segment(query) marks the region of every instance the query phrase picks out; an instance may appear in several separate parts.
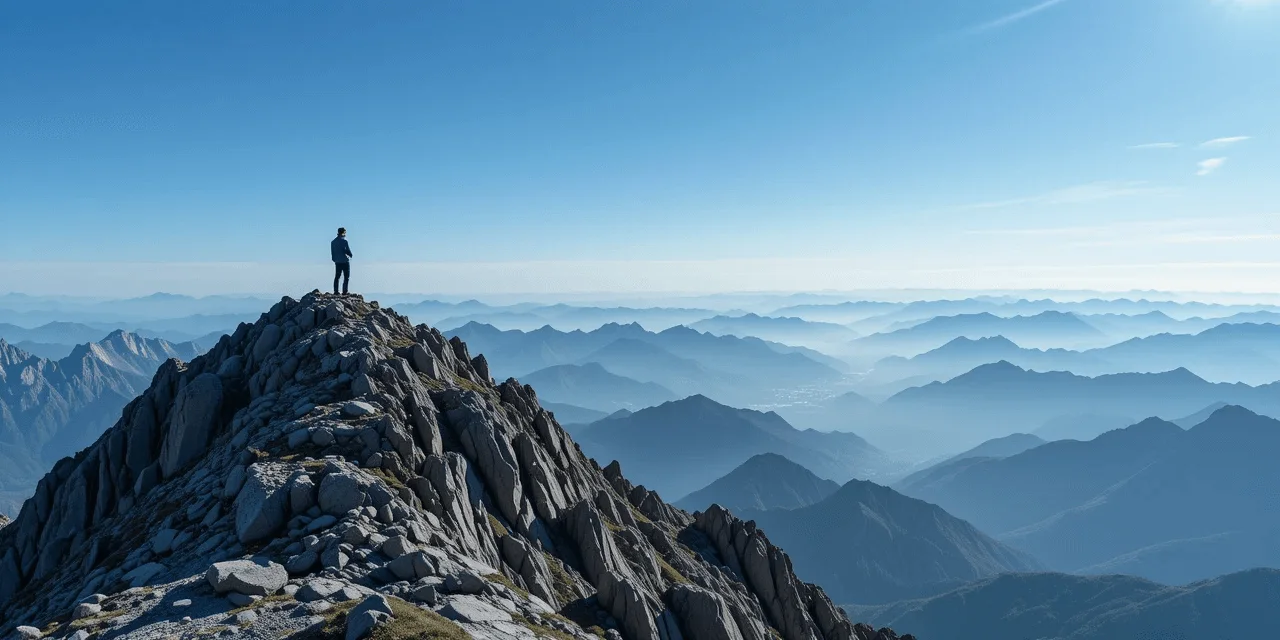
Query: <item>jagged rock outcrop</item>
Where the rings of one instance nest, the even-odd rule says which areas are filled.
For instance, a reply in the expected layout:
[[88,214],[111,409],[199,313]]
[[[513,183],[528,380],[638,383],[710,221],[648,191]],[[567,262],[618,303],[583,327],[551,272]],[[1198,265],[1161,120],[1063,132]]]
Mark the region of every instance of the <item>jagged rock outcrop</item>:
[[[234,625],[259,638],[318,633],[361,636],[377,625],[456,625],[474,637],[525,638],[556,633],[586,640],[597,634],[641,640],[713,639],[866,640],[877,637],[851,624],[819,588],[798,581],[786,556],[754,527],[717,508],[694,517],[663,502],[657,494],[627,481],[616,463],[602,471],[539,404],[534,390],[512,379],[496,384],[488,378],[488,363],[460,342],[357,297],[311,293],[299,301],[285,298],[253,324],[243,324],[202,357],[161,365],[147,391],[125,406],[119,421],[88,448],[58,463],[0,537],[0,634],[28,625],[65,638],[82,629],[106,638],[217,633],[216,627]],[[383,595],[375,613],[334,608]],[[98,612],[70,623],[71,611],[90,599]]]

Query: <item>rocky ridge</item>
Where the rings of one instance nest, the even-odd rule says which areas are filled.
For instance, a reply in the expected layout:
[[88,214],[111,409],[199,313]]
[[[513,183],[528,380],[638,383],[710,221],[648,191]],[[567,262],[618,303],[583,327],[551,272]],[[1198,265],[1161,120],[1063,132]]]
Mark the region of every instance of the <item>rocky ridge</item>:
[[358,297],[311,293],[298,302],[288,297],[190,363],[170,360],[160,367],[148,389],[124,408],[122,418],[90,447],[57,463],[13,522],[0,530],[0,633],[24,638],[285,637],[432,637],[704,639],[887,640],[898,636],[851,623],[820,588],[797,580],[788,558],[755,526],[716,506],[693,516],[666,504],[658,495],[626,480],[616,462],[601,470],[539,405],[533,389],[512,379],[495,385],[483,356],[471,357],[465,344]]

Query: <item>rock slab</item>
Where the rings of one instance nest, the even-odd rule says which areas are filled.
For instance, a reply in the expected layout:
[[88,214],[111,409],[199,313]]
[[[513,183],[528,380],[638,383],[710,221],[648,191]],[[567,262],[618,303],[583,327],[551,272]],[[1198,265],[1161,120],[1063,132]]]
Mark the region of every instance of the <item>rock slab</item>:
[[207,571],[205,577],[218,594],[224,594],[232,591],[245,595],[255,595],[264,596],[273,594],[282,589],[288,580],[288,574],[284,567],[276,563],[263,560],[234,560],[213,564]]

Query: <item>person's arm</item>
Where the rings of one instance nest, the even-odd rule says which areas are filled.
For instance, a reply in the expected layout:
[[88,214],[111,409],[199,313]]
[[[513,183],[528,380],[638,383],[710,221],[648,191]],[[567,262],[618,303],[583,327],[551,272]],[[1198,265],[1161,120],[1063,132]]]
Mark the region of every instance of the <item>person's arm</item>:
[[344,245],[345,255],[348,257],[354,257],[350,249],[348,242],[344,239],[343,243]]

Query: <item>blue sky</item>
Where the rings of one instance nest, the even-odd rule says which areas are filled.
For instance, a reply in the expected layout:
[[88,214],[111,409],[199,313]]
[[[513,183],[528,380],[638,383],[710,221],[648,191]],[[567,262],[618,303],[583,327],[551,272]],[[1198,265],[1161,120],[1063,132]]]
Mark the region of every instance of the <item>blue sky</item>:
[[349,227],[357,282],[368,290],[465,293],[624,290],[692,291],[902,287],[1034,287],[1278,291],[1280,280],[1280,2],[1270,0],[905,0],[552,2],[256,2],[6,3],[0,11],[0,205],[5,289],[34,293],[285,292],[326,286],[328,241],[339,224]]

